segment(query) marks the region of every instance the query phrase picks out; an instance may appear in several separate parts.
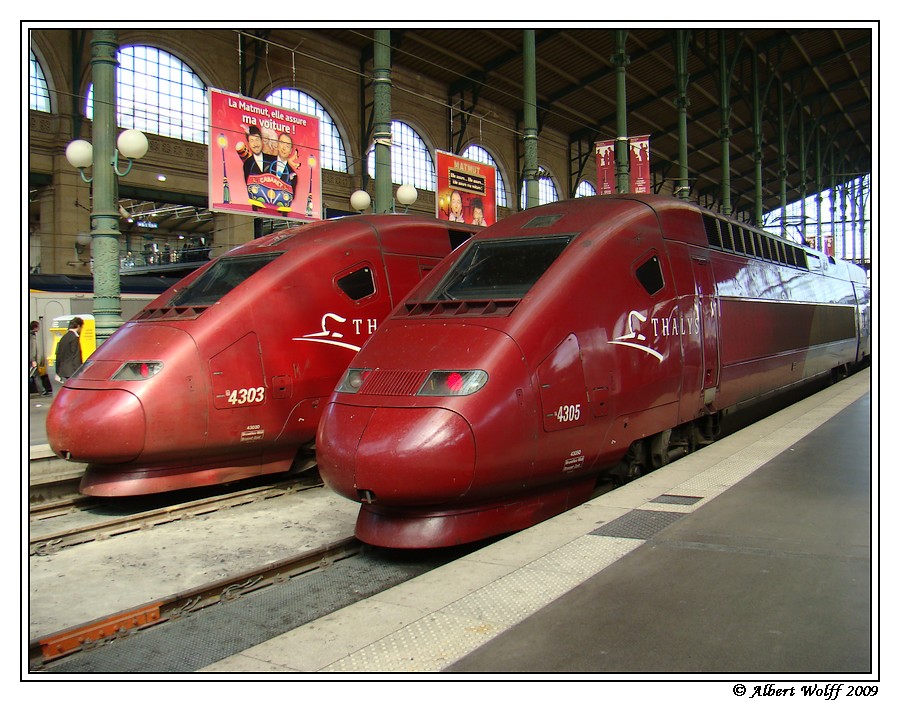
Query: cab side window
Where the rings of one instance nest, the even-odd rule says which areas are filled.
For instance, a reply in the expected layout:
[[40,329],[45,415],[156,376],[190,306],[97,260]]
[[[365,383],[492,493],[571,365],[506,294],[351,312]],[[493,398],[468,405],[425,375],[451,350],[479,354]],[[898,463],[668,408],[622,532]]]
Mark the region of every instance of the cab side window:
[[649,295],[653,295],[660,291],[664,286],[664,281],[660,262],[658,257],[654,255],[649,259],[640,265],[635,271],[638,282],[642,285]]
[[358,301],[375,293],[375,282],[371,268],[366,266],[341,277],[335,281],[340,290],[346,294],[351,300]]

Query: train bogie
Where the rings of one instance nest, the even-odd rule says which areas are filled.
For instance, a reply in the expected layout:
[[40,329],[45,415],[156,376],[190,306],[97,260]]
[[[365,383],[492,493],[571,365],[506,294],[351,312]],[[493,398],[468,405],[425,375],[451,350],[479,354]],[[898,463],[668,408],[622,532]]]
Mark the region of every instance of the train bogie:
[[89,464],[80,488],[83,493],[101,496],[144,494],[221,483],[264,474],[303,469],[313,464],[313,444],[322,406],[351,359],[399,299],[473,230],[426,218],[397,215],[354,216],[280,231],[236,248],[200,268],[159,297],[106,341],[65,385],[47,415],[48,441],[56,454]]
[[864,278],[810,250],[673,199],[653,196],[614,196],[567,201],[523,212],[487,229],[436,268],[385,321],[357,357],[329,401],[318,431],[320,473],[337,492],[362,503],[356,535],[372,544],[407,548],[445,546],[522,528],[586,500],[600,475],[612,473],[626,479],[647,472],[715,439],[721,412],[863,359],[867,348],[864,320],[868,314]]

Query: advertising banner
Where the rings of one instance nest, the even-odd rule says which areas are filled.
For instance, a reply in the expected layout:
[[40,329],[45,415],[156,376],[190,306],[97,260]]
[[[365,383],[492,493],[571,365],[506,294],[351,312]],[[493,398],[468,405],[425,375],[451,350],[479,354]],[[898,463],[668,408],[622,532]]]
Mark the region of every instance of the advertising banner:
[[322,209],[319,122],[317,118],[237,95],[210,89],[209,190],[209,210],[267,217],[283,217],[305,221],[314,221],[322,218]]
[[597,195],[608,195],[614,193],[616,189],[615,170],[615,140],[596,141],[595,147],[595,151],[597,167]]
[[449,152],[436,151],[437,184],[436,203],[436,217],[443,220],[463,222],[483,226],[491,225],[497,221],[496,193],[496,167],[459,157]]
[[[630,193],[649,193],[651,184],[649,154],[649,135],[629,138],[629,147]],[[597,170],[597,195],[611,194],[616,192],[615,148],[615,140],[595,141],[595,151]]]
[[643,135],[645,136],[629,137],[630,163],[630,181],[631,193],[650,193],[649,135]]

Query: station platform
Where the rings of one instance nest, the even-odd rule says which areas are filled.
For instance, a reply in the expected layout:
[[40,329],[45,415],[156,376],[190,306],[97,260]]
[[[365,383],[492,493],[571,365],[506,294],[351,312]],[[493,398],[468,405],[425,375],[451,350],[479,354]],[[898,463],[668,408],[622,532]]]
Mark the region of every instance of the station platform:
[[210,678],[361,676],[403,677],[415,673],[476,677],[488,674],[572,675],[613,681],[677,676],[763,676],[766,680],[838,677],[842,680],[871,681],[879,676],[879,587],[871,575],[878,572],[878,485],[870,448],[877,440],[877,423],[872,422],[870,370],[866,369],[660,470],[536,526],[493,543],[457,561],[201,669]]

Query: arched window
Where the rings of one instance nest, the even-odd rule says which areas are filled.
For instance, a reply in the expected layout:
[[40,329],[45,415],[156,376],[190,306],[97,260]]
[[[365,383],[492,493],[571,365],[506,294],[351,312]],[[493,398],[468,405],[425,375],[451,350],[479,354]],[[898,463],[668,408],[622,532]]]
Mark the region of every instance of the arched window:
[[575,196],[576,198],[583,197],[588,197],[597,195],[596,189],[591,183],[583,179],[579,184],[576,190]]
[[[134,128],[149,133],[199,143],[208,143],[207,95],[205,86],[188,66],[167,52],[149,46],[128,46],[120,49],[117,55],[119,63],[117,70],[117,124],[124,129]],[[86,116],[93,119],[93,84],[87,97]]]
[[[538,181],[539,191],[539,204],[542,205],[558,201],[559,198],[557,190],[551,176],[543,172]],[[527,194],[524,179],[522,185],[520,203],[521,210],[526,209],[526,198]]]
[[319,133],[321,153],[320,158],[322,168],[343,172],[347,172],[347,162],[345,149],[338,129],[330,115],[319,102],[307,94],[295,89],[279,89],[270,94],[267,101],[278,106],[317,117],[320,125]]
[[29,84],[29,109],[45,112],[51,112],[50,99],[48,85],[40,65],[33,51],[30,49]]
[[[415,130],[406,123],[394,120],[392,124],[391,168],[392,182],[396,184],[410,184],[419,189],[435,191],[436,187],[436,178],[434,161],[425,143]],[[374,178],[375,172],[374,145],[370,150],[368,156],[368,174]]]
[[464,150],[461,156],[467,159],[492,166],[496,169],[496,198],[498,207],[508,207],[507,193],[500,169],[487,150],[477,145],[471,145]]

